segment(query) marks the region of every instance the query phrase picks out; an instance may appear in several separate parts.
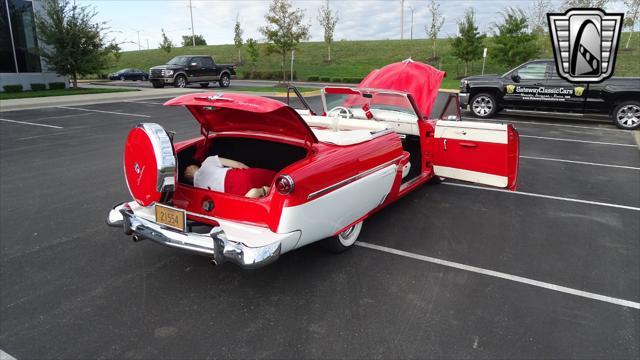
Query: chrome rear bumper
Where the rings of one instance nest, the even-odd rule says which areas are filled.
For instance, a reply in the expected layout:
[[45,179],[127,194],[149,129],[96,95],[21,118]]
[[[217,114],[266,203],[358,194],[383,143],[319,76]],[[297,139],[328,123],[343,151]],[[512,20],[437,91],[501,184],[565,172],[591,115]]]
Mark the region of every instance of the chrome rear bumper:
[[136,216],[132,210],[126,207],[126,203],[122,203],[111,209],[107,215],[106,222],[109,226],[122,228],[127,235],[132,235],[135,241],[147,239],[163,245],[211,257],[214,264],[221,264],[225,262],[231,262],[248,269],[261,267],[270,264],[279,258],[282,250],[282,242],[300,236],[299,231],[286,234],[275,234],[277,240],[267,245],[258,247],[251,247],[239,242],[229,240],[220,227],[215,227],[207,234],[177,231],[140,216]]

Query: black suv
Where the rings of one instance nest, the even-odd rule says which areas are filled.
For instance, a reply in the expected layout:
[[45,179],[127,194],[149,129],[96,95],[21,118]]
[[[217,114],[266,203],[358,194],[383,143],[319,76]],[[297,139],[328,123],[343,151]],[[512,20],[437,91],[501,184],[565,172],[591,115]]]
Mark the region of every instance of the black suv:
[[203,55],[184,55],[173,57],[167,64],[153,67],[149,70],[149,78],[154,88],[162,88],[167,84],[182,88],[186,87],[189,83],[198,83],[203,87],[208,87],[210,82],[218,82],[221,87],[228,87],[231,81],[236,75],[236,65],[232,64],[216,64],[211,56]]

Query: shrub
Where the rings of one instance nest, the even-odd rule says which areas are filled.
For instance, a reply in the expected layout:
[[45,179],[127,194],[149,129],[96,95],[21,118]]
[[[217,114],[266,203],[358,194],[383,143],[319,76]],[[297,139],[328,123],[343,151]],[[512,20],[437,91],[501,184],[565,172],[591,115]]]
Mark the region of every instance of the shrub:
[[23,86],[20,84],[13,84],[9,85],[4,85],[3,88],[5,92],[9,93],[13,93],[22,92],[23,90]]
[[315,76],[309,76],[307,77],[307,81],[319,81],[319,76],[313,75]]
[[263,71],[256,71],[252,73],[252,79],[258,79],[256,80],[266,79],[267,74]]
[[39,91],[46,90],[46,84],[42,83],[31,83],[30,86],[32,91]]
[[362,78],[356,77],[347,77],[342,79],[344,81],[342,82],[349,83],[357,84],[360,83],[362,80]]
[[64,89],[66,88],[66,84],[63,82],[51,82],[53,83],[49,83],[49,89],[53,90],[58,89]]
[[331,80],[331,78],[329,77],[320,77],[320,81],[326,82],[330,82]]
[[331,78],[331,82],[337,83],[341,83],[342,82],[342,78],[341,78],[333,77],[335,78]]

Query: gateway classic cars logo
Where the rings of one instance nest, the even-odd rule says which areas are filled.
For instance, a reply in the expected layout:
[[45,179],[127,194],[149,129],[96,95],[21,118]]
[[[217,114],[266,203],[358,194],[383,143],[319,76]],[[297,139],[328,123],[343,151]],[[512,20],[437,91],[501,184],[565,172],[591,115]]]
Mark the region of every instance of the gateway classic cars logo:
[[623,16],[622,12],[608,14],[600,9],[571,9],[563,14],[559,13],[551,13],[547,14],[552,42],[554,46],[554,52],[557,70],[559,76],[569,81],[578,82],[600,82],[612,76],[614,69]]

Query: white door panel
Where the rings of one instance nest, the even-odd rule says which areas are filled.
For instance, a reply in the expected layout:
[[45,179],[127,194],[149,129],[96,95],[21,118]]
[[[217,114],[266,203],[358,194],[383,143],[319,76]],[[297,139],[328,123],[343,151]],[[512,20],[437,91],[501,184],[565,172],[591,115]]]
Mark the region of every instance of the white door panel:
[[508,143],[508,137],[507,124],[487,123],[464,121],[439,121],[436,123],[435,138],[442,138],[464,140],[506,144]]

